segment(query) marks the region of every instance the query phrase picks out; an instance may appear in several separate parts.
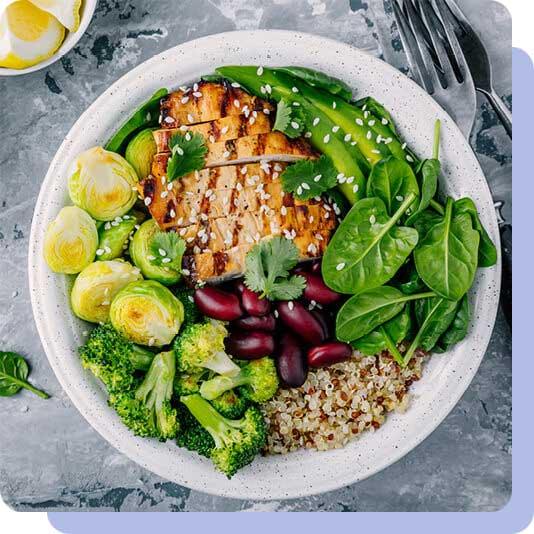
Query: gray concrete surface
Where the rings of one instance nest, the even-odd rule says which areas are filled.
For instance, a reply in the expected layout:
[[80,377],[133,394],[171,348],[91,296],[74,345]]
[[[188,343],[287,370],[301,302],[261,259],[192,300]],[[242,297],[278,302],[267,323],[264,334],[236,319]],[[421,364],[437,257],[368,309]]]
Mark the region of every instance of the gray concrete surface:
[[[398,463],[364,482],[319,496],[290,501],[259,503],[218,498],[191,491],[162,479],[141,468],[110,447],[81,417],[60,387],[48,365],[33,322],[27,284],[26,259],[33,206],[49,162],[76,118],[109,84],[152,55],[176,44],[205,35],[233,29],[284,28],[309,31],[343,40],[381,57],[405,70],[405,62],[392,18],[390,0],[189,0],[100,0],[95,16],[84,38],[63,60],[42,71],[18,78],[0,78],[0,310],[0,350],[16,350],[27,356],[32,366],[32,379],[54,396],[46,402],[26,393],[0,400],[0,493],[6,502],[18,510],[183,511],[261,510],[323,511],[486,511],[500,509],[511,494],[511,337],[500,313],[489,349],[474,381],[455,409],[430,437]],[[463,4],[487,42],[495,69],[497,90],[511,105],[511,22],[505,9],[486,0],[464,0]],[[482,101],[472,141],[496,196],[508,196],[511,190],[511,144],[493,114]]]

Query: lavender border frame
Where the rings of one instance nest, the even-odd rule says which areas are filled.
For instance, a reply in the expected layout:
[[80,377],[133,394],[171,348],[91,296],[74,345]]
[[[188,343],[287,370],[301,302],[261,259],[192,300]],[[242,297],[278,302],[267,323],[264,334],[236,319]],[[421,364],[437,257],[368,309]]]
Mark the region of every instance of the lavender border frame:
[[[272,512],[264,513],[259,521],[256,515],[242,514],[238,521],[234,515],[221,512],[175,515],[171,513],[122,513],[106,512],[83,515],[73,512],[47,514],[50,522],[57,530],[71,534],[113,533],[126,531],[131,534],[159,531],[173,531],[178,527],[201,532],[213,525],[220,532],[253,532],[257,534],[270,534],[274,531],[305,530],[309,533],[324,532],[346,523],[348,528],[378,532],[392,530],[414,534],[462,532],[509,533],[522,531],[531,521],[534,511],[531,476],[534,462],[530,450],[532,433],[530,403],[521,403],[521,399],[527,399],[532,389],[530,378],[534,373],[534,360],[530,355],[532,351],[531,341],[527,335],[531,314],[528,304],[533,293],[530,281],[529,262],[533,258],[527,246],[515,249],[515,273],[516,287],[521,287],[521,291],[513,291],[515,333],[512,338],[518,354],[523,356],[513,363],[513,408],[514,412],[513,493],[509,502],[498,512],[421,512],[366,513],[359,516],[356,523],[351,515],[302,513],[298,515]],[[531,224],[529,219],[532,208],[530,199],[534,197],[534,181],[528,178],[530,139],[528,128],[532,126],[533,111],[529,93],[534,84],[533,63],[527,54],[518,48],[512,51],[515,118],[513,149],[516,153],[513,175],[522,177],[516,181],[513,198],[515,209],[515,235],[518,242],[529,243]]]

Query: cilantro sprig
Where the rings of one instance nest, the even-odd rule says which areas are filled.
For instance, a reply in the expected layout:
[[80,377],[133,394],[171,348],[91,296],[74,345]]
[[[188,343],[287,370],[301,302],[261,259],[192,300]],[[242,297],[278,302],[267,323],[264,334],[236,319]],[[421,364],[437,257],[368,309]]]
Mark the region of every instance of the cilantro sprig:
[[281,237],[275,237],[266,241],[262,241],[256,245],[247,253],[246,262],[245,285],[252,290],[271,300],[293,300],[297,298],[303,293],[306,283],[304,277],[297,275],[290,275],[289,271],[297,264],[299,257],[299,251],[293,242]]
[[156,266],[169,268],[175,270],[181,270],[182,258],[186,248],[185,241],[174,232],[169,232],[157,231],[152,237],[150,241],[150,254],[149,258],[150,263]]
[[192,172],[202,169],[205,164],[205,160],[208,150],[203,136],[197,133],[186,132],[185,134],[181,133],[176,133],[172,135],[169,141],[169,147],[172,154],[167,163],[167,180],[171,182]]
[[283,100],[278,103],[277,108],[275,122],[273,126],[273,130],[282,132],[288,137],[293,139],[299,137],[302,133],[304,129],[305,123],[304,113],[300,107]]
[[318,160],[302,160],[292,165],[288,166],[281,175],[282,184],[284,191],[292,193],[297,198],[301,200],[307,200],[320,195],[336,186],[338,173],[331,160],[327,156],[323,155]]

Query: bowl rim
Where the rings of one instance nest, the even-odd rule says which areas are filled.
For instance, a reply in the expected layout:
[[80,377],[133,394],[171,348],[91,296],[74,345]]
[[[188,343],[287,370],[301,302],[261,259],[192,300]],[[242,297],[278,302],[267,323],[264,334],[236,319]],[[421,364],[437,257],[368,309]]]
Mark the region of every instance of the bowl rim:
[[0,76],[10,77],[33,73],[43,69],[56,62],[68,53],[82,38],[94,15],[98,0],[82,0],[81,11],[80,24],[78,28],[75,32],[70,32],[66,27],[66,34],[64,39],[57,51],[51,56],[45,60],[25,69],[16,69],[0,67]]
[[[254,489],[233,478],[234,485],[229,487],[217,480],[213,480],[213,486],[205,485],[195,478],[183,478],[179,481],[169,477],[167,471],[142,458],[134,437],[127,443],[115,439],[118,431],[110,421],[103,422],[87,405],[83,406],[83,394],[69,387],[67,378],[54,356],[54,345],[49,338],[49,329],[40,309],[41,304],[37,297],[38,286],[42,281],[38,275],[43,263],[40,252],[36,245],[36,237],[40,233],[38,207],[47,205],[45,185],[54,184],[53,170],[59,165],[71,142],[69,133],[53,159],[40,191],[32,224],[30,238],[30,252],[28,258],[31,303],[40,337],[51,365],[60,383],[78,409],[90,424],[112,445],[131,459],[160,476],[198,491],[226,497],[262,500],[283,499],[307,496],[333,490],[364,479],[386,468],[410,452],[436,429],[455,406],[473,379],[487,348],[496,317],[500,287],[500,257],[490,278],[495,292],[491,296],[492,308],[487,312],[485,324],[478,325],[483,332],[482,343],[478,344],[466,377],[459,377],[453,395],[449,395],[436,410],[435,417],[421,425],[421,430],[414,436],[406,435],[403,443],[396,448],[396,452],[375,470],[356,476],[348,468],[340,480],[321,480],[319,484],[302,488],[296,494],[291,487],[288,494],[282,488]],[[364,57],[374,65],[402,78],[446,123],[447,127],[461,138],[479,175],[484,179],[480,193],[487,201],[491,200],[488,184],[471,148],[450,116],[413,81],[385,62],[346,43],[312,34],[282,30],[228,31],[184,43],[156,55],[141,64],[114,83],[88,108],[83,112],[71,131],[76,131],[95,107],[104,103],[120,90],[131,89],[143,69],[149,69],[179,49],[191,49],[205,45],[236,45],[236,40],[269,38],[284,41],[292,39],[299,41],[308,41],[314,44],[339,48]],[[489,232],[499,250],[499,236],[495,212],[489,208],[486,214]]]

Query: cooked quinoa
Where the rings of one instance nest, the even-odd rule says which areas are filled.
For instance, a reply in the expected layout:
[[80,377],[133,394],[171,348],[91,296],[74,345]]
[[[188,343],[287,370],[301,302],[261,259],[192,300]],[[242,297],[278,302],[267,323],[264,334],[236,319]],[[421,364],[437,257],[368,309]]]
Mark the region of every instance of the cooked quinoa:
[[380,355],[368,357],[355,352],[352,360],[325,368],[310,370],[307,380],[301,388],[280,389],[275,397],[263,405],[264,410],[269,426],[268,440],[265,452],[269,454],[284,454],[303,448],[325,450],[343,447],[363,431],[378,429],[384,422],[389,411],[405,411],[409,403],[408,387],[421,377],[424,354],[418,352],[403,370],[385,351]]

